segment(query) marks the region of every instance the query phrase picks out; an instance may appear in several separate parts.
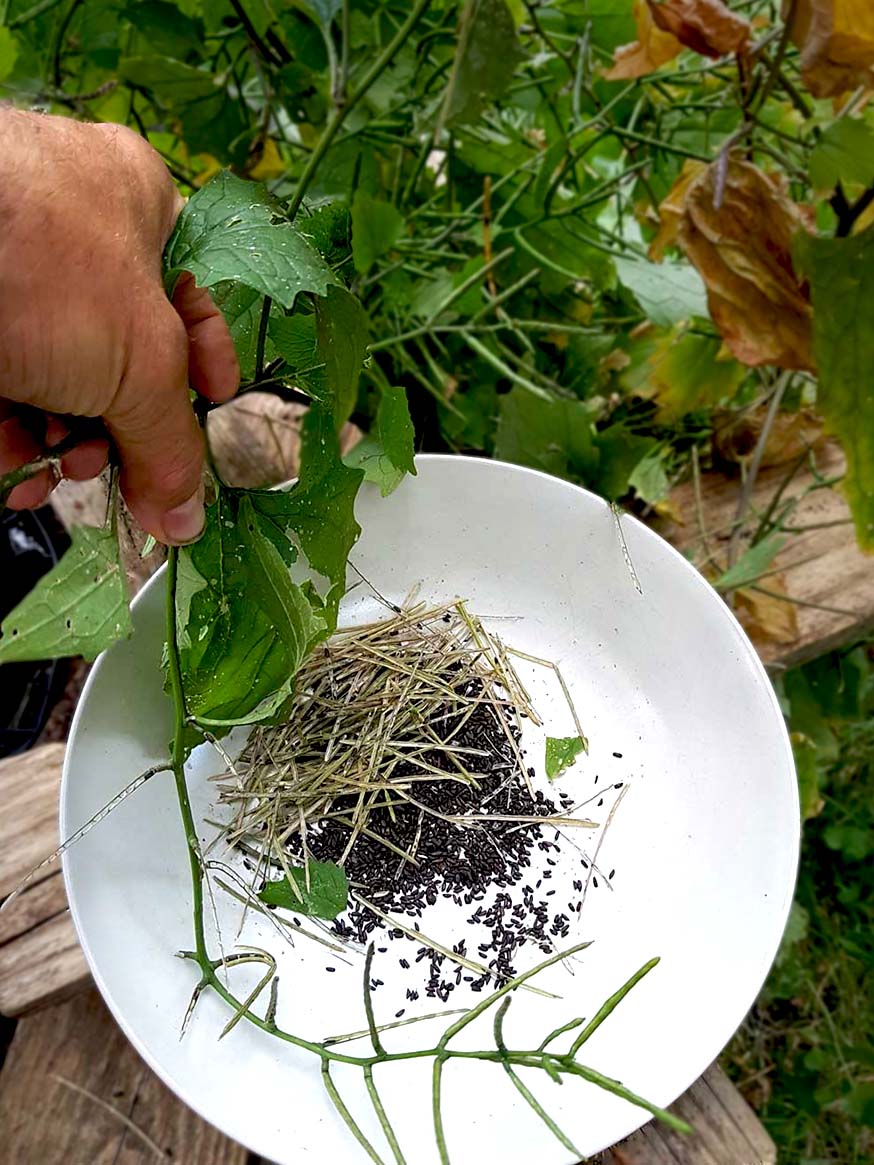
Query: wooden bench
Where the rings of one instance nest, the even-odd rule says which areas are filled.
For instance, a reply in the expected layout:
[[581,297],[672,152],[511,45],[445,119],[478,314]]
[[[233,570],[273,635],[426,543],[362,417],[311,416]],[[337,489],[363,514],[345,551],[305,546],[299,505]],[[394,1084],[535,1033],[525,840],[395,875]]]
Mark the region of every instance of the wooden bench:
[[[47,866],[0,920],[0,1013],[19,1020],[0,1079],[0,1165],[90,1165],[101,1162],[129,1165],[160,1156],[189,1165],[255,1165],[256,1159],[198,1118],[157,1080],[116,1027],[92,985],[67,912],[59,866]],[[792,519],[796,527],[815,527],[791,538],[775,565],[792,617],[781,622],[781,639],[758,639],[762,658],[773,667],[787,666],[857,637],[874,623],[874,576],[871,562],[854,547],[845,503],[835,491],[810,491],[811,474],[799,474],[785,487],[783,469],[762,470],[749,500],[751,521],[766,510],[776,490],[800,500]],[[716,1064],[673,1107],[697,1129],[688,1139],[651,1124],[601,1156],[600,1165],[775,1165],[776,1149],[758,1119]],[[64,746],[57,743],[0,763],[0,898],[57,845],[57,793]],[[294,474],[298,415],[293,405],[241,403],[217,416],[213,442],[224,462],[224,474],[239,484],[265,484]],[[663,525],[668,536],[697,563],[726,554],[737,509],[738,480],[713,474],[705,477],[699,490],[684,485],[672,495],[674,520]],[[67,522],[101,521],[102,496],[87,487],[64,485],[55,506]],[[820,454],[819,472],[835,477],[843,467],[840,451],[828,446]],[[129,573],[136,586],[155,565],[128,554]]]

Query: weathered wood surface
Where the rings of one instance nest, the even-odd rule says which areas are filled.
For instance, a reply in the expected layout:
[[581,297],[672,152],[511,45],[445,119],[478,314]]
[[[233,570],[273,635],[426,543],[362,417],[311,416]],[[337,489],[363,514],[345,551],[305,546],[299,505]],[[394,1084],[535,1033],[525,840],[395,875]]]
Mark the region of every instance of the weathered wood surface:
[[181,1165],[246,1165],[248,1152],[203,1121],[171,1093],[142,1061],[110,1015],[93,986],[66,1003],[27,1017],[18,1024],[0,1079],[0,1165],[139,1165],[161,1159]]
[[[817,482],[810,469],[797,473],[783,491],[781,505],[794,499],[798,502],[787,521],[786,543],[759,585],[773,595],[752,591],[739,597],[738,612],[766,665],[790,666],[852,641],[874,627],[874,556],[864,555],[857,547],[847,504],[838,488],[811,489]],[[738,506],[741,484],[737,477],[711,473],[702,475],[699,504],[692,482],[674,490],[670,499],[682,522],[662,522],[659,529],[679,550],[690,553],[695,564],[704,567],[709,557],[713,574],[726,565],[725,559]],[[763,468],[757,476],[744,526],[746,534],[753,530],[788,475],[786,463]],[[839,447],[831,443],[819,446],[814,453],[818,475],[828,480],[843,476],[846,461]],[[770,634],[762,634],[761,622],[769,624]]]
[[775,1165],[777,1159],[776,1148],[753,1110],[743,1099],[718,1065],[714,1063],[702,1076],[671,1108],[672,1113],[686,1120],[696,1130],[692,1136],[678,1134],[654,1122],[602,1155],[595,1165]]
[[[15,1017],[72,995],[90,982],[90,975],[72,924],[64,891],[59,861],[39,870],[29,885],[0,915],[0,1014]],[[35,866],[58,847],[58,792],[64,752],[63,744],[51,744],[0,762],[0,898],[5,899]]]

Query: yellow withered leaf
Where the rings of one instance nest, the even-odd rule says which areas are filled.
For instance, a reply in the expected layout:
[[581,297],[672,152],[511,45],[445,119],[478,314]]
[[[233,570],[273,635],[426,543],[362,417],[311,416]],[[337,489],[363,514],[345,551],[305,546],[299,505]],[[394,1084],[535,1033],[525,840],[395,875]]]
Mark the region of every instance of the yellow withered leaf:
[[752,163],[732,157],[723,165],[716,163],[696,169],[687,166],[661,206],[662,225],[650,251],[658,259],[668,245],[676,244],[697,269],[707,287],[709,311],[733,357],[747,365],[773,364],[785,368],[812,370],[811,339],[811,309],[807,285],[796,274],[792,259],[792,239],[797,231],[806,229],[805,217],[783,189]]
[[870,0],[795,0],[793,13],[793,0],[783,0],[783,18],[792,20],[790,32],[793,41],[801,51],[800,63],[803,81],[816,97],[836,96],[861,85],[874,89],[874,6]]

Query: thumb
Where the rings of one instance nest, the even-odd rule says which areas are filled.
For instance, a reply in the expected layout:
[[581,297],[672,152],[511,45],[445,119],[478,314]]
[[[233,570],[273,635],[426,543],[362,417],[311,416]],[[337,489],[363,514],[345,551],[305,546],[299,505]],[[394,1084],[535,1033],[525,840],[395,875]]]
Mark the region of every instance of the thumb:
[[167,544],[185,544],[197,540],[205,524],[202,476],[204,453],[203,435],[192,410],[188,388],[188,344],[184,324],[166,300],[159,307],[151,334],[132,351],[123,380],[104,421],[118,448],[121,461],[121,488],[129,508],[146,531]]

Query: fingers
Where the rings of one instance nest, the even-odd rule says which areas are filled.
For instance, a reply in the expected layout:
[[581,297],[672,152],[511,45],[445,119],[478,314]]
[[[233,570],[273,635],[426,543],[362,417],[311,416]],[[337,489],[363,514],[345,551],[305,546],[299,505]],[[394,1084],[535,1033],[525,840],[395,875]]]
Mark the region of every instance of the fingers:
[[165,543],[184,544],[195,541],[202,532],[205,520],[202,480],[203,438],[188,397],[188,344],[185,328],[166,299],[154,308],[155,318],[144,334],[149,339],[132,354],[123,382],[104,420],[116,443],[122,463],[121,487],[129,507],[146,531]]
[[185,324],[189,341],[189,355],[188,372],[191,385],[204,397],[217,403],[228,401],[236,392],[240,381],[240,372],[232,338],[224,318],[207,289],[198,288],[192,276],[186,273],[179,279],[173,294],[173,305]]
[[[5,402],[0,402],[0,475],[5,474],[43,455],[45,451],[34,435],[22,422],[21,418],[13,412]],[[6,503],[11,509],[33,509],[42,505],[55,483],[52,471],[47,469],[14,487]]]
[[[65,478],[76,481],[84,481],[98,476],[108,464],[109,446],[107,439],[97,437],[80,442],[76,447],[62,457],[60,463],[61,474]],[[49,415],[46,426],[46,437],[45,441],[49,451],[68,435],[69,429],[63,419]]]

